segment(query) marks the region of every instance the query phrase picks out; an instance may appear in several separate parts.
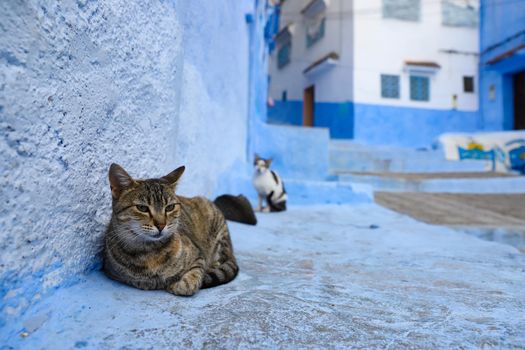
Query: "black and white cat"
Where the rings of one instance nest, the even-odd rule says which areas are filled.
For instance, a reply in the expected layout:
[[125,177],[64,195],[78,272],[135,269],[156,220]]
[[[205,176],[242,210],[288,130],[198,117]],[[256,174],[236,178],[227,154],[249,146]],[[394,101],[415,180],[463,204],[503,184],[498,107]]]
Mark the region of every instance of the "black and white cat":
[[[257,211],[270,212],[286,211],[286,204],[287,196],[283,181],[275,171],[269,169],[272,159],[264,159],[255,154],[255,158],[254,163],[255,169],[252,182],[258,193],[258,205],[255,210]],[[267,206],[263,208],[263,200],[266,200]]]

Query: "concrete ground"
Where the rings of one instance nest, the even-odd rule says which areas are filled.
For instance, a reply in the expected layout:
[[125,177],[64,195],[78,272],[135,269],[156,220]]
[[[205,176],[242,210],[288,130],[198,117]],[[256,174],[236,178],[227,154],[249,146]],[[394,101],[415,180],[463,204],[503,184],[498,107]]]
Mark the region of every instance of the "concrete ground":
[[372,348],[392,349],[407,348],[421,349],[452,348],[472,349],[483,348],[525,348],[525,256],[511,246],[486,241],[442,227],[428,225],[372,204],[367,205],[295,207],[284,213],[260,215],[258,227],[229,223],[241,271],[239,277],[230,284],[200,292],[192,298],[177,297],[161,291],[141,291],[111,281],[99,272],[92,273],[80,284],[58,290],[28,311],[19,323],[11,324],[0,332],[1,349],[223,349]]
[[381,205],[430,224],[445,225],[462,225],[499,227],[512,226],[520,226],[525,228],[525,194],[482,194],[460,193],[440,193],[406,192],[402,193],[384,192],[375,192],[374,197],[375,201]]
[[439,225],[445,225],[451,228],[468,233],[487,240],[496,241],[512,245],[525,253],[525,194],[482,194],[460,193],[423,193],[419,192],[409,193],[376,192],[374,196],[377,203],[383,206],[427,223]]

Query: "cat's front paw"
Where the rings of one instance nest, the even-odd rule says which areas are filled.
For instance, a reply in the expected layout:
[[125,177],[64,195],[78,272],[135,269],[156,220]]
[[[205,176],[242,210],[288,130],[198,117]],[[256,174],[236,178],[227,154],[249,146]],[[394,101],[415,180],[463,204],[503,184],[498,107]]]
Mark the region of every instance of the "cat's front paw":
[[261,206],[257,206],[254,210],[256,212],[261,212],[262,211],[262,207]]
[[265,207],[264,209],[263,207],[261,211],[265,213],[271,212],[270,211],[270,207]]
[[176,295],[183,296],[191,296],[195,294],[200,288],[202,281],[202,276],[200,275],[190,273],[185,275],[178,281],[174,283],[168,287],[168,291]]

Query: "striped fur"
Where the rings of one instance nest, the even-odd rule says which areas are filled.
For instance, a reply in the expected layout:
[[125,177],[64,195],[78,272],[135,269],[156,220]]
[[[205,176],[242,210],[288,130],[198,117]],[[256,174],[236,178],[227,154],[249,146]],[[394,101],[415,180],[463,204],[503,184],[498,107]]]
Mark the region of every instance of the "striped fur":
[[112,165],[110,169],[110,181],[113,197],[113,214],[105,237],[104,260],[104,271],[111,278],[141,289],[163,289],[177,295],[191,296],[202,288],[207,288],[227,283],[235,278],[239,270],[234,255],[228,227],[222,213],[213,203],[202,197],[186,198],[175,194],[175,186],[185,168],[180,168],[160,179],[134,180],[119,165]]

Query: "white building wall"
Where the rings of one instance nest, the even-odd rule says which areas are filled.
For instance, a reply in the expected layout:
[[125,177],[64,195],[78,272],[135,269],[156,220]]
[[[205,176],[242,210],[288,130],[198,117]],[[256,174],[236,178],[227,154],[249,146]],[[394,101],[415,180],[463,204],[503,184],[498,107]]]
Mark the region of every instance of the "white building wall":
[[[352,101],[358,103],[439,109],[449,109],[453,108],[452,95],[457,95],[457,110],[476,111],[478,107],[477,93],[478,85],[478,75],[477,71],[479,44],[477,28],[449,27],[442,24],[441,1],[422,1],[420,22],[413,22],[382,18],[382,0],[330,0],[327,12],[325,36],[311,47],[306,47],[306,36],[305,19],[300,12],[310,0],[288,0],[282,5],[281,18],[281,29],[290,23],[294,24],[292,43],[291,63],[281,69],[277,68],[277,48],[273,53],[270,62],[270,97],[281,101],[282,93],[286,89],[288,100],[302,100],[304,88],[315,84],[315,102],[337,102]],[[405,60],[420,61],[430,61],[438,63],[441,67],[430,79],[430,101],[410,101],[409,73],[405,69],[404,64]],[[340,60],[337,66],[308,77],[304,76],[303,70],[316,60],[333,51],[340,55]],[[380,74],[392,74],[400,76],[401,95],[399,99],[387,99],[381,97]],[[463,76],[474,76],[475,93],[463,93]],[[470,54],[454,54],[442,52],[446,50],[454,50]]]
[[[382,18],[382,0],[354,0],[354,43],[355,47],[354,58],[355,62],[354,73],[354,102],[359,103],[441,109],[452,109],[452,95],[458,95],[458,110],[476,111],[478,107],[477,95],[478,75],[477,70],[478,56],[472,55],[443,53],[443,50],[456,50],[462,52],[478,53],[479,49],[478,33],[476,28],[442,26],[441,1],[421,1],[421,21],[413,22]],[[409,73],[404,70],[405,60],[418,61],[430,61],[438,63],[441,67],[430,79],[430,101],[410,101]],[[400,75],[401,94],[400,99],[381,98],[380,75],[381,73]],[[463,76],[475,76],[475,93],[463,93]]]
[[[311,1],[307,0],[287,0],[282,6],[281,11],[280,30],[293,22],[293,28],[291,62],[280,70],[277,65],[277,48],[272,54],[269,70],[271,78],[270,89],[270,96],[277,100],[281,99],[283,90],[287,91],[288,100],[303,100],[303,91],[307,86],[315,85],[315,94],[316,101],[327,101],[334,102],[351,100],[352,90],[352,51],[351,40],[352,24],[351,17],[343,14],[351,11],[352,1],[346,0],[329,0],[326,12],[326,24],[324,37],[310,47],[306,46],[306,18],[301,14],[301,10]],[[317,74],[307,76],[303,74],[304,69],[319,59],[333,51],[341,56],[339,65]]]

